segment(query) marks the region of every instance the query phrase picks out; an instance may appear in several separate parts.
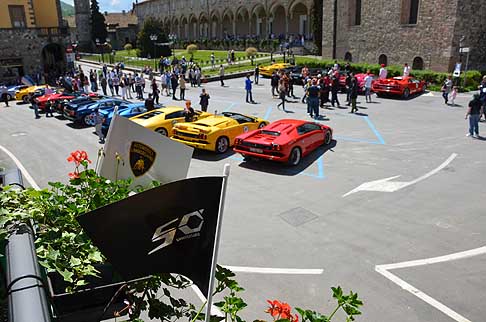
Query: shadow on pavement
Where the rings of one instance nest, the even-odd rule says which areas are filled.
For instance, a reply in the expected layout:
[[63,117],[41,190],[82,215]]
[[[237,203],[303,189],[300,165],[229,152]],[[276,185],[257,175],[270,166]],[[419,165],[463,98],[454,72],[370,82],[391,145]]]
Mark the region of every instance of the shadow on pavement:
[[193,153],[193,154],[192,158],[204,161],[219,161],[227,158],[235,154],[231,147],[226,153],[220,154],[217,153],[213,151],[195,149]]
[[308,155],[303,158],[299,165],[295,166],[290,166],[286,164],[278,162],[274,162],[267,160],[251,158],[248,160],[242,161],[239,165],[240,167],[255,171],[266,172],[273,174],[284,176],[294,176],[299,174],[304,171],[313,164],[323,155],[328,151],[333,149],[337,145],[337,141],[333,140],[328,146],[322,146],[318,148]]

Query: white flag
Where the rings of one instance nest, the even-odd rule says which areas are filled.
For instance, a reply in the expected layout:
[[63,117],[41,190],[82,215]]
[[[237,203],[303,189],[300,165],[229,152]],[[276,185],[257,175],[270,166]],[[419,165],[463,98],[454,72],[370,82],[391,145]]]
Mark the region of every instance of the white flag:
[[156,180],[162,184],[186,178],[192,155],[193,149],[185,145],[175,142],[164,136],[158,133],[148,129],[115,113],[112,120],[104,149],[105,155],[99,168],[99,174],[104,177],[111,180],[133,178],[133,186],[140,185],[145,186]]

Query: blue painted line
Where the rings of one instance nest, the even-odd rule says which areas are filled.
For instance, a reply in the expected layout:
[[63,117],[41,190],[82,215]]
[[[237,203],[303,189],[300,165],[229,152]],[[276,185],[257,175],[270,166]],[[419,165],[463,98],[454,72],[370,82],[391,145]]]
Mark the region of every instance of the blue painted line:
[[322,155],[318,158],[317,163],[318,170],[316,174],[306,172],[302,172],[301,174],[306,176],[311,177],[318,179],[325,179],[324,171],[324,167],[323,160],[324,155]]
[[385,145],[385,142],[381,135],[371,121],[368,116],[364,116],[364,118],[366,121],[371,130],[372,130],[378,139],[380,143],[381,144]]
[[265,115],[263,119],[266,120],[268,120],[269,117],[273,109],[274,108],[270,106],[270,107],[267,108]]
[[369,140],[365,139],[353,138],[349,137],[339,136],[334,135],[334,138],[341,140],[355,142],[360,142],[374,144],[380,145],[385,143],[383,143],[378,141]]
[[230,158],[237,161],[243,161],[244,159],[243,157],[236,155],[232,155],[228,158]]
[[227,112],[231,110],[236,104],[237,103],[231,103],[230,105],[223,110],[223,112]]

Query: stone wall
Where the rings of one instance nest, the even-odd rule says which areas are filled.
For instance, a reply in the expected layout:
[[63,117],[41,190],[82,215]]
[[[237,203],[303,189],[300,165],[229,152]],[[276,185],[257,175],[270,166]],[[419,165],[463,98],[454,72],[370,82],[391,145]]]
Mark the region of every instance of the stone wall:
[[[336,59],[344,59],[346,53],[351,53],[353,61],[362,61],[370,63],[378,63],[379,55],[387,55],[387,64],[402,64],[407,63],[411,65],[416,57],[420,57],[424,63],[424,68],[442,71],[450,71],[453,67],[457,58],[459,34],[469,34],[470,41],[482,49],[476,52],[475,56],[471,56],[471,66],[477,66],[484,58],[485,46],[479,46],[481,36],[484,44],[484,33],[485,20],[484,9],[486,1],[482,0],[420,0],[417,25],[402,24],[402,0],[384,0],[362,1],[361,25],[352,26],[349,18],[350,7],[356,0],[338,0],[338,8]],[[333,42],[333,12],[334,0],[324,0],[323,13],[323,58],[332,58]],[[481,14],[477,14],[477,9],[481,8]],[[482,27],[483,35],[479,32]]]
[[90,51],[92,48],[91,30],[90,15],[90,0],[74,0],[75,10],[76,34],[76,39],[78,42],[78,49],[81,51]]

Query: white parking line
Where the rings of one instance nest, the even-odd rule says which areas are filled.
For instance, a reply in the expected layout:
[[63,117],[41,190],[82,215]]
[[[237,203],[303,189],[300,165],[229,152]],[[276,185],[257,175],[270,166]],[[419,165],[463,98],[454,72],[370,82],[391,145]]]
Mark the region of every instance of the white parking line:
[[405,290],[419,298],[425,302],[439,310],[451,318],[458,322],[472,322],[461,315],[433,298],[426,294],[392,273],[388,270],[414,267],[434,264],[444,262],[457,260],[471,257],[486,254],[486,246],[437,257],[402,262],[375,266],[375,270],[382,275]]
[[39,190],[40,190],[40,188],[30,174],[22,164],[15,156],[14,154],[4,147],[0,145],[0,150],[4,151],[14,162],[19,169],[20,169],[22,173],[25,178],[34,189]]
[[254,267],[230,266],[222,265],[226,268],[234,272],[249,273],[272,274],[282,274],[315,275],[319,275],[323,274],[323,269],[304,269],[282,268],[276,268]]

